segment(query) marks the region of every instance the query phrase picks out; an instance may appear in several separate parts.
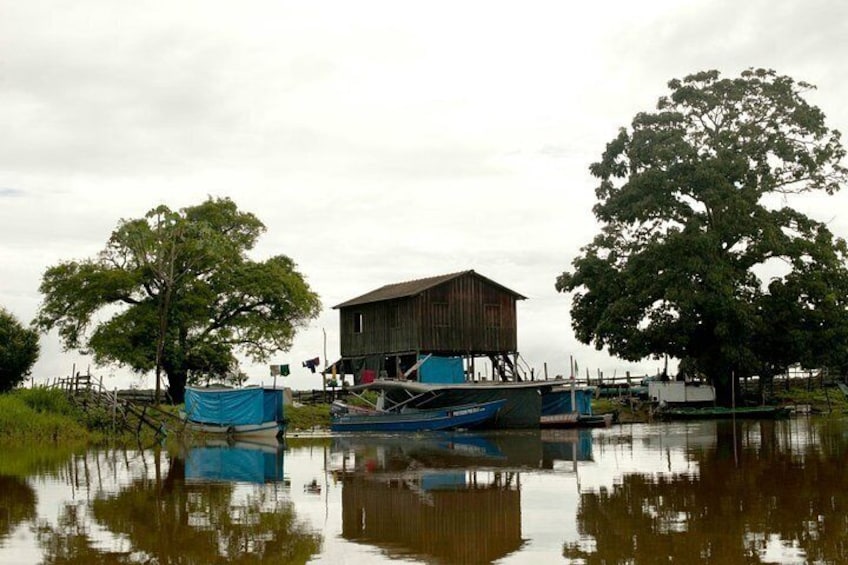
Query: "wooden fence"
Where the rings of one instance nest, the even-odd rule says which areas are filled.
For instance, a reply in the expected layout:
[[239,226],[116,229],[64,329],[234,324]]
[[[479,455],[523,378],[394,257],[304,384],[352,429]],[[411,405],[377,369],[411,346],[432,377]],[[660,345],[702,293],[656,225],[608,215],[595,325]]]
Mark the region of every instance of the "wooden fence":
[[110,391],[103,385],[102,378],[96,379],[89,374],[78,373],[72,376],[56,378],[47,386],[63,391],[74,405],[89,413],[98,413],[111,418],[113,431],[124,430],[140,434],[143,428],[150,429],[158,439],[164,437],[168,429],[183,425],[182,420],[176,415],[161,409],[151,402],[139,404],[121,394],[116,390]]

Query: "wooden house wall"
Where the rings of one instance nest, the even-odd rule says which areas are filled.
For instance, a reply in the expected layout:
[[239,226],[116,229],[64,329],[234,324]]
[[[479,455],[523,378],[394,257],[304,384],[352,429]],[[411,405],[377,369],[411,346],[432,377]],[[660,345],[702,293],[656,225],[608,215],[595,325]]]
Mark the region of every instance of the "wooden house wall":
[[[470,275],[455,279],[425,292],[419,297],[420,309],[420,348],[425,351],[465,353],[483,353],[516,352],[517,346],[516,299],[513,295],[486,283],[481,279]],[[445,308],[447,312],[447,325],[443,321]],[[491,311],[497,312],[496,318],[492,318]]]
[[[341,354],[346,357],[383,353],[393,353],[417,351],[419,327],[413,299],[404,298],[347,307],[340,310],[341,341],[340,346]],[[363,323],[362,333],[354,333],[354,319],[357,314],[363,314]]]
[[[468,274],[427,290],[418,296],[351,306],[340,309],[341,353],[344,357],[424,351],[446,354],[485,354],[517,351],[516,299],[514,295],[486,282],[478,277]],[[357,314],[363,314],[364,323],[361,333],[354,333],[354,319]]]

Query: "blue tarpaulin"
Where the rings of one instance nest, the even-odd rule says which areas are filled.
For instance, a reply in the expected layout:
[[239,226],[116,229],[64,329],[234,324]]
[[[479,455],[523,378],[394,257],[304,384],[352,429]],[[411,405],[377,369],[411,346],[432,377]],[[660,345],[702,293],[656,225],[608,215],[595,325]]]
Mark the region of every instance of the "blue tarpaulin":
[[229,426],[236,425],[261,424],[265,422],[278,422],[283,420],[283,405],[282,390],[249,387],[241,389],[210,389],[186,388],[185,399],[185,412],[188,419],[197,422]]
[[[575,411],[571,399],[572,392],[569,388],[565,390],[549,391],[542,394],[542,415],[551,415],[571,413]],[[593,394],[593,389],[578,388],[574,390],[576,405],[576,410],[579,414],[586,415],[592,415],[591,401]]]
[[422,363],[419,369],[419,382],[434,384],[455,384],[464,382],[464,374],[462,358],[458,357],[442,357],[430,356],[426,361]]
[[283,451],[273,452],[256,449],[226,446],[206,446],[191,448],[186,457],[185,477],[190,480],[263,483],[283,480]]

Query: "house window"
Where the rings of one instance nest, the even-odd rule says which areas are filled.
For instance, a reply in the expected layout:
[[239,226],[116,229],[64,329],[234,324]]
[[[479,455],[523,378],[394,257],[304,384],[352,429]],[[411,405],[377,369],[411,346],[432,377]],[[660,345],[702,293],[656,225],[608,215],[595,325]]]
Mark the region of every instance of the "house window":
[[364,317],[363,313],[359,312],[355,312],[353,315],[353,333],[359,334],[363,332],[364,322]]
[[447,327],[450,325],[449,320],[449,311],[447,303],[433,303],[433,325],[436,327]]
[[484,307],[484,319],[487,328],[497,328],[501,327],[500,312],[500,305],[496,304],[486,304]]

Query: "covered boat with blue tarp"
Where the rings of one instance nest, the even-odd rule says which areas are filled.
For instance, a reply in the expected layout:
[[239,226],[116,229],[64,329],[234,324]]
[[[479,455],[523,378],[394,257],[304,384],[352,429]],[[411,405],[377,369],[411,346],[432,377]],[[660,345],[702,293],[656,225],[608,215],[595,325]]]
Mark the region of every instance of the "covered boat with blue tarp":
[[188,426],[197,431],[215,434],[223,434],[238,437],[279,437],[284,432],[285,424],[283,402],[283,391],[279,389],[256,387],[249,387],[237,389],[227,388],[201,388],[187,387],[185,395],[185,409],[184,416]]

